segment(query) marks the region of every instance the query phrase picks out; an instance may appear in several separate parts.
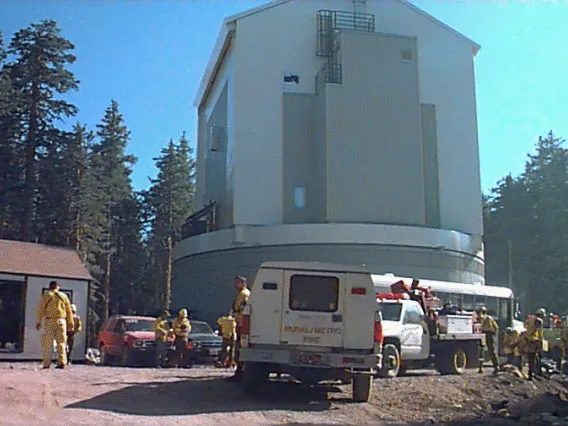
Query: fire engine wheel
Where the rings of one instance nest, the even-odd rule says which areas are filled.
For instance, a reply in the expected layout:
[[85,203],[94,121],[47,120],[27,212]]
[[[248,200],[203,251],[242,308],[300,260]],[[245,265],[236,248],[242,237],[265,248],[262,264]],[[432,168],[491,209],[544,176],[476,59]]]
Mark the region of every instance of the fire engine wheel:
[[371,397],[372,389],[372,376],[368,375],[355,376],[353,379],[352,388],[352,397],[354,402],[369,402]]
[[379,377],[386,378],[396,378],[399,374],[401,364],[400,357],[400,353],[397,347],[393,344],[386,344],[383,348],[383,360],[382,367],[379,371]]
[[435,362],[436,371],[444,375],[452,374],[453,375],[460,375],[464,373],[467,365],[467,356],[463,348],[459,346],[451,346],[442,350],[436,355]]
[[243,366],[242,378],[242,382],[243,390],[246,395],[253,396],[258,395],[262,384],[268,376],[263,364],[259,363],[251,362],[245,362]]

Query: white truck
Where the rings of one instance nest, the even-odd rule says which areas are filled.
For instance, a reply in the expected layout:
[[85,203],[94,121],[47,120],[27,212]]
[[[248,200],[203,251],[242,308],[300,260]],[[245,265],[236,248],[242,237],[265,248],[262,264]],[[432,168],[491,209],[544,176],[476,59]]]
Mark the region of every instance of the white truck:
[[381,367],[381,345],[382,339],[381,318],[370,273],[365,268],[313,262],[265,262],[261,266],[253,283],[249,300],[243,311],[241,327],[241,338],[240,361],[244,361],[242,383],[245,394],[254,394],[258,392],[262,383],[268,380],[271,373],[291,375],[303,383],[311,385],[328,380],[352,380],[354,401],[367,402],[371,394],[373,377]]
[[403,294],[391,294],[387,295],[379,295],[377,300],[381,311],[384,337],[383,346],[383,364],[379,373],[380,377],[392,378],[403,374],[407,369],[416,368],[429,368],[433,365],[437,371],[443,374],[462,374],[467,367],[477,366],[479,358],[479,347],[482,341],[483,337],[479,330],[475,331],[472,317],[465,315],[447,315],[439,316],[437,322],[439,332],[435,332],[433,327],[429,327],[428,320],[420,303],[414,300],[410,300]]

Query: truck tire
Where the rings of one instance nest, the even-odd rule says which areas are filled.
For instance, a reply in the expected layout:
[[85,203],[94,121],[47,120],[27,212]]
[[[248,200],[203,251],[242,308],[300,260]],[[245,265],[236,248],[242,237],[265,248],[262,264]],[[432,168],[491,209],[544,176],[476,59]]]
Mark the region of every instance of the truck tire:
[[393,344],[386,344],[383,348],[383,361],[381,369],[379,371],[379,377],[386,378],[394,378],[398,376],[400,369],[401,362],[400,361],[400,353],[397,347]]
[[266,379],[267,373],[262,363],[249,362],[245,362],[243,366],[242,381],[243,390],[246,395],[253,396],[258,395],[260,388],[262,384]]
[[462,347],[458,345],[450,345],[452,346],[447,346],[438,351],[435,358],[435,367],[438,372],[444,375],[460,375],[464,373],[467,366],[467,357],[466,353]]
[[352,398],[354,402],[369,402],[371,397],[372,389],[372,377],[369,375],[358,375],[353,378],[352,389]]

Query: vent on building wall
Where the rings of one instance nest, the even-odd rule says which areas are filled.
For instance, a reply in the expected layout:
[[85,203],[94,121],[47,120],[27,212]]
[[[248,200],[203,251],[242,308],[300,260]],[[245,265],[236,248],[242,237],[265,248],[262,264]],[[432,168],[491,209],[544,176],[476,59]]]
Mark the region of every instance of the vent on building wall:
[[401,57],[403,61],[411,61],[413,57],[413,53],[412,50],[408,49],[403,49],[401,52]]

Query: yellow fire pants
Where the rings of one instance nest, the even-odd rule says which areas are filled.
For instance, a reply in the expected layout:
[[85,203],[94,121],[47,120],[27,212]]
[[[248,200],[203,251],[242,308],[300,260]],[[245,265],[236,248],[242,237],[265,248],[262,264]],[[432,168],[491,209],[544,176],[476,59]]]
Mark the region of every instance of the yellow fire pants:
[[55,340],[57,347],[57,363],[65,365],[67,364],[66,349],[66,319],[45,319],[43,326],[43,333],[41,337],[41,341],[43,352],[43,366],[48,368],[51,364],[51,362],[53,347],[53,343]]

